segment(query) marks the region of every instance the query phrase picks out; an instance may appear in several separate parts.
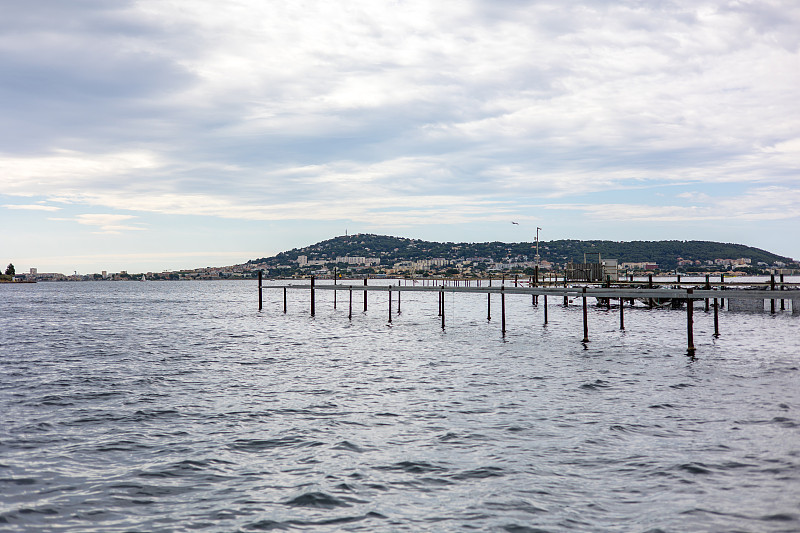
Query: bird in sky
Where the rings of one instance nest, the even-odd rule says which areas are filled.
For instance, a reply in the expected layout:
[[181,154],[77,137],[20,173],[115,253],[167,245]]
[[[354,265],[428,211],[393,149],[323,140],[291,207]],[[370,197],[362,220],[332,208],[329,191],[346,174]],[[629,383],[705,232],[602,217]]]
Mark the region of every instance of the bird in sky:
[[510,222],[515,225],[519,225],[519,223],[514,221]]

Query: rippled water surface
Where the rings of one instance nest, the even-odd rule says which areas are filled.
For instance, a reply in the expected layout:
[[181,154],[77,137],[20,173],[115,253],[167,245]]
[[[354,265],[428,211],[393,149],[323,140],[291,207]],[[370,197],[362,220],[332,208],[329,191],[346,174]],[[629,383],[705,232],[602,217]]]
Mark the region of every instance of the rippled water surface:
[[264,310],[258,313],[255,282],[121,282],[0,285],[0,530],[5,531],[587,531],[800,531],[800,316],[721,312],[721,337],[714,339],[712,318],[698,302],[695,314],[696,359],[687,358],[685,310],[625,309],[625,331],[619,331],[618,309],[589,308],[589,343],[582,345],[581,308],[550,299],[548,326],[544,326],[542,301],[534,308],[530,296],[507,296],[507,335],[501,336],[498,297],[487,322],[486,295],[446,294],[446,329],[442,332],[435,293],[402,293],[401,312],[388,324],[386,293],[369,293],[369,312],[363,314],[362,292],[353,293],[353,321],[348,320],[348,292],[338,292],[335,311],[332,292],[317,291],[317,316],[309,317],[308,292],[289,291],[288,314],[282,312],[282,291],[266,291]]

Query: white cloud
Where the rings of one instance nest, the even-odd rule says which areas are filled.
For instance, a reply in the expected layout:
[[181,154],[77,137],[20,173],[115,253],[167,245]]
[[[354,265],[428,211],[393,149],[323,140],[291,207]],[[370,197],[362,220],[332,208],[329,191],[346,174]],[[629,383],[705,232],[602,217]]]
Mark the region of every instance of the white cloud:
[[119,234],[124,231],[141,231],[147,229],[143,227],[121,224],[121,222],[137,218],[138,217],[132,215],[112,214],[80,214],[73,218],[52,218],[49,220],[58,221],[70,221],[85,225],[99,227],[100,231],[93,232],[99,234]]
[[38,204],[6,204],[1,207],[13,210],[21,210],[44,211],[56,211],[61,209],[55,206],[44,205]]
[[[784,220],[797,210],[797,195],[762,193],[782,203],[774,210],[755,193],[749,204],[737,191],[793,191],[800,180],[800,110],[796,96],[800,80],[800,6],[789,0],[723,3],[676,0],[667,3],[617,2],[380,1],[368,0],[280,3],[251,0],[171,2],[144,0],[111,4],[100,2],[49,6],[53,16],[32,17],[26,9],[10,9],[0,21],[0,97],[7,106],[0,121],[0,186],[9,197],[36,197],[89,210],[152,213],[273,221],[346,219],[387,228],[492,221],[512,214],[518,219],[529,206],[549,202],[582,207],[576,213],[591,220],[608,215],[609,207],[637,220],[655,216],[667,224],[692,216],[699,223],[717,221],[722,207],[754,220]],[[144,227],[127,219],[99,223],[84,219],[83,224],[116,233]],[[661,187],[675,200],[673,207],[649,205]],[[712,183],[731,187],[727,190],[708,191]],[[68,12],[71,24],[59,23]]]
[[597,220],[635,222],[639,221],[654,222],[686,222],[701,223],[705,221],[723,221],[727,220],[748,221],[783,220],[800,219],[800,190],[783,187],[766,187],[747,190],[744,194],[725,197],[714,197],[703,194],[691,193],[678,195],[687,203],[677,205],[627,204],[545,204],[542,208],[552,210],[571,210],[585,213],[589,218]]

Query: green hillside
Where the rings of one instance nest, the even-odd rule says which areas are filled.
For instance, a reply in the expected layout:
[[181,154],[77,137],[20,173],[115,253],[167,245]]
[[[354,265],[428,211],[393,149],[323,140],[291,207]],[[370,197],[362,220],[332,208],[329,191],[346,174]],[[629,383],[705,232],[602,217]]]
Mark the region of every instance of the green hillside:
[[[269,258],[254,259],[248,263],[264,263],[274,265],[294,263],[300,255],[305,255],[310,260],[322,260],[333,262],[339,256],[380,257],[382,266],[400,261],[439,258],[454,260],[475,260],[483,258],[495,261],[531,261],[535,254],[535,243],[528,242],[512,243],[497,242],[471,243],[434,242],[373,234],[359,234],[348,236],[340,236],[305,247],[290,250]],[[749,258],[754,266],[761,262],[771,265],[777,262],[792,264],[793,260],[761,249],[739,244],[704,241],[605,241],[556,240],[539,242],[540,259],[560,264],[570,261],[582,263],[586,252],[595,260],[597,252],[604,258],[612,258],[622,262],[656,262],[663,271],[676,268],[678,259],[706,261],[717,259]]]

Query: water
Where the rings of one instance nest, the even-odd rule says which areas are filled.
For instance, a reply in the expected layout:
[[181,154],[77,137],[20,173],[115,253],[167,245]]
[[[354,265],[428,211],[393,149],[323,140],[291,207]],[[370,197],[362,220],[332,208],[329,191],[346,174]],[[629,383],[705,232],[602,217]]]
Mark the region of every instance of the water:
[[499,297],[493,301],[493,321],[486,322],[486,295],[447,294],[446,331],[442,332],[434,293],[402,293],[402,313],[387,324],[386,294],[371,293],[368,313],[362,314],[362,292],[354,293],[354,317],[348,322],[348,293],[339,292],[335,311],[332,292],[317,291],[317,316],[308,317],[308,292],[289,292],[289,312],[284,316],[280,291],[266,291],[264,312],[258,314],[255,282],[121,282],[0,285],[0,530],[5,531],[557,531],[800,531],[800,316],[721,312],[721,337],[714,340],[712,315],[695,310],[696,360],[686,357],[685,311],[625,309],[625,332],[619,331],[617,310],[589,309],[589,344],[583,346],[580,306],[565,308],[550,300],[547,327],[528,296],[507,296],[508,335],[500,336]]

